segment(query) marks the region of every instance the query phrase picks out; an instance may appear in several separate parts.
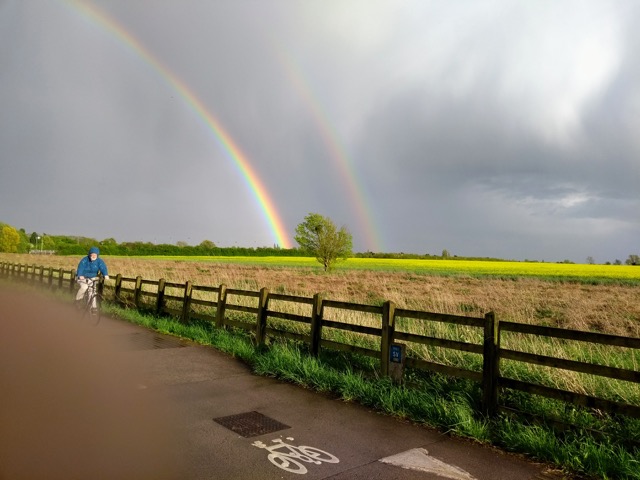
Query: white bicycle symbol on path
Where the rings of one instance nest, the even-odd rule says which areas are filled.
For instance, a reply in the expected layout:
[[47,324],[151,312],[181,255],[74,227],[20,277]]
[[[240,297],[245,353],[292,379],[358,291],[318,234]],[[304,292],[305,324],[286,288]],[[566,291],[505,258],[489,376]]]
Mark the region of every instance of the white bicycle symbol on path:
[[[251,444],[254,446],[265,449],[270,452],[268,456],[269,461],[280,468],[291,473],[302,474],[307,474],[307,468],[300,462],[304,462],[318,465],[324,462],[331,463],[339,463],[339,459],[333,455],[325,451],[313,447],[301,445],[297,447],[286,443],[280,439],[271,440],[275,444],[269,446],[261,441],[257,441]],[[280,449],[285,449],[285,451],[277,451]],[[293,438],[287,438],[287,440],[293,440]]]

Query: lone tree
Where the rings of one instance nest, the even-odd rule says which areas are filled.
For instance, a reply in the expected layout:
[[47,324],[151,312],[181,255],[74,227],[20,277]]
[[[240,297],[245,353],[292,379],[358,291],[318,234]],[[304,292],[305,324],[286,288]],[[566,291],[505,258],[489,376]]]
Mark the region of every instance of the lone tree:
[[296,232],[295,239],[302,249],[315,256],[318,261],[323,265],[325,272],[331,269],[334,263],[339,260],[345,260],[352,254],[352,236],[343,225],[338,231],[333,222],[328,218],[316,213],[310,213],[305,217],[304,221],[296,227]]

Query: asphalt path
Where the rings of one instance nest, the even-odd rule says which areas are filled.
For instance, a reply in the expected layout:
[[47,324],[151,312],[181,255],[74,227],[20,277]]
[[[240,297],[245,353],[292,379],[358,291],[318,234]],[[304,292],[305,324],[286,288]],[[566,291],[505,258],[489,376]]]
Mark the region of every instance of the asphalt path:
[[556,471],[527,459],[380,414],[353,403],[349,403],[270,378],[254,376],[244,364],[212,348],[162,335],[120,320],[105,318],[96,327],[83,320],[73,307],[3,286],[0,290],[0,480],[27,479],[285,479],[294,478],[348,480],[396,479],[401,480],[514,480],[562,478]]

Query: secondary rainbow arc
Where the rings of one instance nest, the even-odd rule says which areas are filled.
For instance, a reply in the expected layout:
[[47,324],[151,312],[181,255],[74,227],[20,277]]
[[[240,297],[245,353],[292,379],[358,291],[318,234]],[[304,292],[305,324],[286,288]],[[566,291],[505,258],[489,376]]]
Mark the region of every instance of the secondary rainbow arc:
[[273,39],[270,39],[273,49],[287,77],[308,109],[326,148],[338,169],[341,179],[344,184],[349,196],[349,201],[356,214],[362,231],[365,235],[365,243],[371,251],[383,251],[382,242],[371,213],[365,192],[358,179],[353,163],[322,105],[318,99],[298,64],[288,52]]

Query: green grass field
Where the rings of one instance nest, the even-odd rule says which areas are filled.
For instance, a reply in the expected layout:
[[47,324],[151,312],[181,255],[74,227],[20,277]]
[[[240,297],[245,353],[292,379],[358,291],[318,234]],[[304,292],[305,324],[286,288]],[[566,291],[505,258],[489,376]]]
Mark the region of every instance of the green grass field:
[[[598,265],[528,262],[461,260],[395,259],[352,258],[337,264],[336,271],[350,269],[405,272],[428,275],[454,275],[512,277],[529,277],[553,279],[610,280],[635,283],[640,281],[640,267],[625,265]],[[136,257],[160,260],[214,262],[237,264],[258,265],[269,267],[301,267],[322,270],[321,265],[312,257],[262,257],[244,256],[222,257],[200,256],[154,256],[152,257]]]

